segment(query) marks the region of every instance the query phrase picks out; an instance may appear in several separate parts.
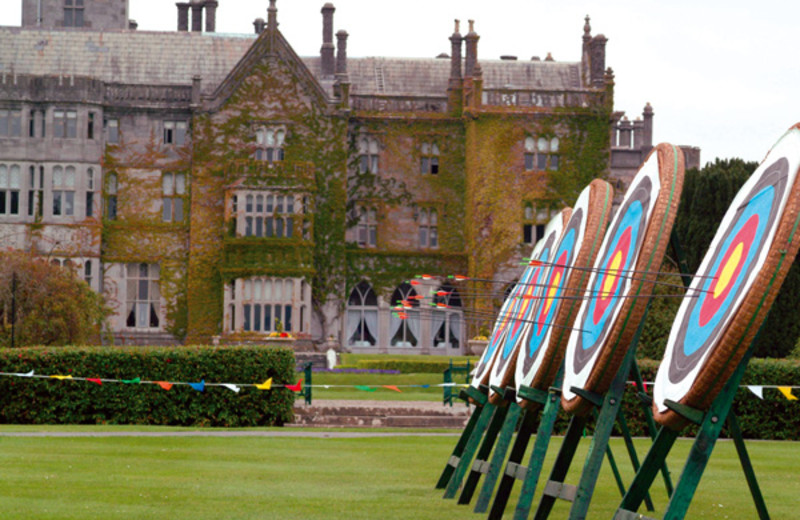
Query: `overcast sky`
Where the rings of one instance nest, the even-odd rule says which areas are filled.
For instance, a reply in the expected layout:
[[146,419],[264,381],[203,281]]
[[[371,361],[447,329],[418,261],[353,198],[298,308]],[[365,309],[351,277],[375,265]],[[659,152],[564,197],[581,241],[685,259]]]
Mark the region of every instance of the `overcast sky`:
[[[625,111],[631,119],[640,116],[646,101],[654,106],[654,140],[701,147],[703,164],[717,157],[761,161],[769,148],[787,128],[800,120],[800,66],[797,24],[800,19],[800,2],[777,0],[728,0],[723,2],[632,0],[591,1],[585,0],[548,1],[538,0],[409,0],[388,2],[375,0],[335,0],[334,32],[343,29],[349,33],[348,56],[432,57],[449,50],[454,18],[462,19],[461,34],[467,34],[467,19],[475,19],[475,30],[480,36],[478,58],[495,59],[506,53],[526,60],[533,56],[545,57],[549,51],[559,61],[580,61],[584,16],[591,15],[592,34],[603,33],[608,39],[605,65],[614,69],[616,80],[615,109]],[[318,55],[321,42],[321,0],[277,0],[279,28],[300,56]],[[219,0],[217,32],[252,33],[254,18],[266,16],[267,0]],[[174,0],[130,0],[130,17],[138,22],[140,30],[176,30],[177,11]],[[21,0],[1,0],[0,25],[20,25]]]

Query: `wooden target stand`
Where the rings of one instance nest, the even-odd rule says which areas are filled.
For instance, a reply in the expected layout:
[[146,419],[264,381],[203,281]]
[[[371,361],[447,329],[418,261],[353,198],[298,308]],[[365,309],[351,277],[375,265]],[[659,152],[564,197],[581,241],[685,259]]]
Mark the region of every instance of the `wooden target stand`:
[[[700,427],[676,487],[670,499],[662,520],[680,520],[684,518],[724,424],[728,424],[728,433],[734,441],[743,471],[760,520],[769,520],[769,515],[758,483],[735,415],[731,408],[735,396],[749,360],[753,353],[754,340],[732,376],[728,381],[707,412],[702,411],[670,401],[666,402],[669,408]],[[655,520],[636,512],[640,506],[652,483],[658,470],[663,464],[680,432],[662,426],[655,440],[615,514],[614,520]]]
[[[626,383],[629,378],[635,382],[651,438],[656,439],[658,430],[653,419],[650,398],[643,391],[643,381],[635,361],[635,354],[647,311],[645,310],[625,357],[608,391],[603,395],[572,388],[573,391],[595,404],[595,431],[579,485],[568,485],[564,481],[589,418],[577,415],[572,417],[536,513],[535,519],[547,518],[556,500],[561,499],[573,502],[570,518],[585,518],[604,457],[608,458],[609,464],[620,492],[624,495],[625,489],[608,443],[615,423],[619,427],[634,470],[638,472],[640,465],[624,415],[619,413]],[[514,446],[507,462],[489,514],[489,519],[498,519],[502,517],[515,480],[523,480],[523,485],[514,515],[515,520],[527,519],[530,511],[560,403],[560,389],[555,387],[546,392],[522,386],[520,396],[545,405],[528,467],[520,465],[533,429],[523,420]],[[488,476],[475,507],[475,512],[483,512],[495,486]],[[684,254],[673,231],[669,241],[682,273],[688,272]],[[661,470],[668,496],[672,495],[673,487],[666,463],[662,461],[651,475],[650,484]],[[654,510],[648,494],[649,484],[636,507],[644,501],[649,512]],[[684,275],[681,279],[687,288],[692,277]],[[495,457],[500,465],[504,456],[496,452]],[[561,373],[558,374],[555,384],[560,385]]]

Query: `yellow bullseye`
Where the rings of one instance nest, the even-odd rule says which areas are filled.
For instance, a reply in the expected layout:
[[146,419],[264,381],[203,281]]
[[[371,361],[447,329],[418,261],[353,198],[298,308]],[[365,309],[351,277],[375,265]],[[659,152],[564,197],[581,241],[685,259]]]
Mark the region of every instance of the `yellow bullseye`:
[[561,273],[557,272],[554,276],[550,287],[548,291],[547,298],[545,304],[543,315],[546,315],[549,311],[551,305],[556,292],[558,288],[561,277]]
[[744,246],[742,242],[739,242],[736,246],[723,267],[717,280],[717,282],[714,288],[713,297],[716,298],[724,291],[730,282],[737,266],[739,265],[741,258]]
[[610,273],[617,273],[620,267],[622,260],[622,251],[617,251],[608,267],[605,280],[604,281],[600,297],[605,298],[609,297],[616,281],[618,275]]

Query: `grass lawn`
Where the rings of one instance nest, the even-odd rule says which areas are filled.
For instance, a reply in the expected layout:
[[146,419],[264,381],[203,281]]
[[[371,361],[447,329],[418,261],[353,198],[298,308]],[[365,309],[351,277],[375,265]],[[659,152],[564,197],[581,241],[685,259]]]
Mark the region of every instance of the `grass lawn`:
[[[371,399],[384,400],[443,401],[443,388],[434,385],[443,384],[443,375],[434,373],[403,374],[345,373],[319,372],[312,374],[312,399],[345,399],[350,400]],[[356,389],[356,385],[370,386],[375,391],[367,391]],[[399,387],[400,392],[381,387],[383,385],[395,385]],[[411,387],[404,385],[430,385],[429,388]],[[464,384],[463,378],[457,378],[457,383]],[[456,405],[464,406],[463,401],[457,400]],[[332,385],[327,389],[318,385]],[[454,393],[458,394],[458,388],[453,388]]]
[[[440,520],[486,517],[473,515],[469,506],[458,506],[454,500],[443,500],[433,487],[458,437],[447,437],[319,438],[251,437],[0,437],[0,516],[4,519],[221,519],[423,519]],[[687,518],[752,519],[756,515],[731,441],[719,441]],[[796,518],[800,484],[797,472],[800,462],[800,447],[797,443],[757,441],[748,445],[772,518]],[[620,499],[609,470],[604,466],[589,515],[593,519],[610,518]],[[131,432],[137,429],[109,427],[2,427],[0,432],[37,431]],[[676,479],[691,443],[679,439],[668,462]],[[650,515],[659,518],[666,503],[662,482],[658,479],[652,491],[657,511]],[[632,474],[623,462],[623,443],[616,438],[611,442],[627,482]],[[583,441],[568,481],[575,484],[589,439]],[[553,439],[544,468],[548,473],[560,439]],[[566,518],[566,504],[557,504],[550,518]],[[642,454],[649,442],[637,439],[637,446]],[[513,496],[506,515],[509,519],[516,501]],[[150,428],[142,431],[175,430]]]

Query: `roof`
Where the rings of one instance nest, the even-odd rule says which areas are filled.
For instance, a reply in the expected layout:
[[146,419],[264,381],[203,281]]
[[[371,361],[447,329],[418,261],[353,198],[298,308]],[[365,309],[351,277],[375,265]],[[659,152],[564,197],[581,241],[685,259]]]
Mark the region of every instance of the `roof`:
[[[229,34],[192,32],[110,31],[71,30],[0,27],[0,74],[61,75],[88,76],[108,82],[157,85],[191,85],[193,75],[202,77],[202,88],[205,93],[211,93],[236,65],[255,40],[256,34],[233,35]],[[367,58],[348,58],[347,66],[353,95],[445,96],[447,90],[451,60],[431,58]],[[580,63],[537,61],[480,60],[485,89],[506,88],[560,90],[580,87]],[[317,79],[321,77],[320,57],[301,58]]]

